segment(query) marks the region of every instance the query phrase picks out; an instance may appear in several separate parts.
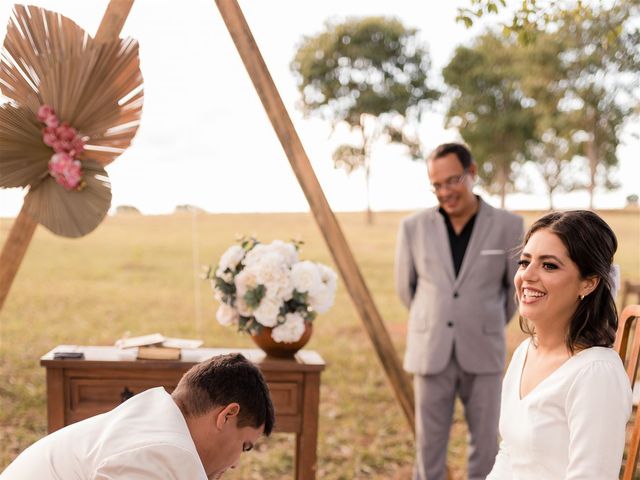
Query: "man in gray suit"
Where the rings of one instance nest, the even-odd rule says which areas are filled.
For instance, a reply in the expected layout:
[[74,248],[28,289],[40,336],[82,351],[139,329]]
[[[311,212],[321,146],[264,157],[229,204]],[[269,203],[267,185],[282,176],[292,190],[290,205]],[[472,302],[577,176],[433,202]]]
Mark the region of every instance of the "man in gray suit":
[[414,375],[416,414],[416,461],[413,480],[446,480],[446,454],[456,395],[462,400],[469,431],[468,480],[484,480],[492,468],[497,451],[498,425],[502,376],[505,362],[505,327],[516,310],[513,280],[517,267],[517,249],[523,237],[523,222],[521,217],[490,206],[471,191],[478,170],[470,152],[463,144],[452,143],[439,146],[427,160],[428,176],[440,206],[425,210],[403,220],[399,232],[396,260],[396,285],[399,296],[410,311],[404,368]]

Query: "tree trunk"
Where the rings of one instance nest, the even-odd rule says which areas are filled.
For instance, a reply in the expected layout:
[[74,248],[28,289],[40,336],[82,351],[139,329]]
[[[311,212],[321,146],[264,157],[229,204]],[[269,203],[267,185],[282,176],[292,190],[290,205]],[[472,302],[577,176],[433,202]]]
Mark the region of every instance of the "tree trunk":
[[592,210],[594,209],[594,201],[596,182],[596,176],[598,161],[596,149],[595,145],[593,140],[589,140],[586,145],[586,151],[589,164],[590,174],[590,180],[589,184],[587,188],[589,193],[589,209]]
[[499,186],[500,202],[501,208],[504,209],[506,202],[506,194],[507,180],[508,176],[505,170],[505,166],[499,168],[498,175]]
[[374,222],[373,213],[371,209],[370,194],[370,168],[368,158],[365,161],[365,172],[366,194],[366,221],[367,225],[372,225]]
[[362,134],[365,176],[366,194],[366,224],[371,226],[374,222],[373,213],[371,209],[370,200],[370,173],[371,149],[370,147],[374,140],[376,135],[375,128],[372,132],[371,125],[367,132],[366,115],[360,115],[360,130]]
[[549,211],[553,211],[554,210],[553,201],[553,189],[549,188],[548,191],[549,209]]

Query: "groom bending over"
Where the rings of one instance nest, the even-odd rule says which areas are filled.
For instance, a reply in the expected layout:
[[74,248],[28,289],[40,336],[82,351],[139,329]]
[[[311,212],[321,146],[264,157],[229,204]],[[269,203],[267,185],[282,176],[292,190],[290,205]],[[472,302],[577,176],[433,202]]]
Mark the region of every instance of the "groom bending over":
[[117,479],[138,480],[162,479],[189,480],[219,479],[228,468],[234,469],[242,452],[250,451],[260,436],[270,434],[274,424],[274,409],[267,385],[259,369],[240,354],[230,354],[216,357],[192,367],[182,378],[171,396],[161,387],[150,389],[133,397],[111,411],[68,426],[45,437],[26,449],[0,476],[1,480],[37,479],[42,480],[113,480]]

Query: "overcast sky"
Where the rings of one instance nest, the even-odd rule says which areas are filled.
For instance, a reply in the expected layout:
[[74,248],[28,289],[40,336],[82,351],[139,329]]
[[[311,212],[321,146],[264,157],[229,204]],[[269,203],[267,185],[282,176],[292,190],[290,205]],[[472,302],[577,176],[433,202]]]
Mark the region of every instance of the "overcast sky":
[[[178,204],[193,204],[212,212],[273,211],[305,211],[309,208],[220,16],[213,0],[136,0],[122,34],[135,37],[140,43],[141,68],[145,79],[145,102],[142,123],[132,147],[107,168],[112,182],[114,208],[119,205],[134,205],[146,214],[171,213]],[[304,119],[295,105],[299,97],[289,64],[303,35],[318,33],[328,18],[375,15],[396,16],[408,26],[418,28],[431,53],[434,77],[448,63],[456,46],[469,41],[479,28],[470,31],[455,23],[456,7],[467,2],[453,1],[428,3],[409,0],[391,2],[372,0],[306,2],[290,0],[267,2],[255,0],[239,2],[329,201],[334,210],[362,210],[365,204],[365,185],[361,172],[349,175],[332,167],[331,154],[337,140],[331,139],[329,126],[318,120]],[[436,204],[429,190],[424,165],[402,158],[395,149],[381,149],[374,155],[371,181],[373,210],[411,210]],[[598,193],[596,207],[623,207],[627,195],[640,192],[640,147],[630,134],[640,132],[638,122],[626,129],[627,144],[619,149],[621,190],[610,194]],[[65,14],[93,35],[108,3],[104,0],[30,0],[34,4]],[[456,138],[456,132],[443,130],[442,106],[427,115],[422,128],[422,140],[428,148]],[[547,201],[539,184],[537,194],[508,196],[508,208],[546,208]],[[22,204],[21,190],[0,190],[0,216],[16,215]],[[589,199],[584,191],[556,198],[559,207],[586,207]],[[0,4],[0,39],[4,34],[12,3],[3,0]]]

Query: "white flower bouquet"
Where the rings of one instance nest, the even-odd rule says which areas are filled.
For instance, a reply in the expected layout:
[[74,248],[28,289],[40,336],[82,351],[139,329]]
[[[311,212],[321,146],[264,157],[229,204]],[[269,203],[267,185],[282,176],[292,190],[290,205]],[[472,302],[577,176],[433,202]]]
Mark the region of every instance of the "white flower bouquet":
[[252,238],[243,238],[238,245],[231,246],[221,257],[216,269],[210,268],[206,276],[211,282],[215,298],[221,303],[216,315],[220,324],[227,326],[232,325],[252,335],[259,334],[264,327],[272,328],[271,336],[276,343],[291,343],[299,341],[305,330],[305,324],[313,321],[318,313],[326,313],[334,302],[337,280],[335,272],[325,265],[309,261],[300,261],[298,253],[300,243],[275,240],[269,244],[263,244]]

